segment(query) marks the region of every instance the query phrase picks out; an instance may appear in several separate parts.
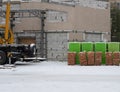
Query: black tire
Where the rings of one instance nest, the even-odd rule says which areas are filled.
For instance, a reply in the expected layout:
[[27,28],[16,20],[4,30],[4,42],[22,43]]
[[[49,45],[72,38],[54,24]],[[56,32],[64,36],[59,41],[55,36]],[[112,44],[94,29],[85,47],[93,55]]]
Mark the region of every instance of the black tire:
[[2,65],[6,63],[6,56],[5,52],[0,50],[0,65]]

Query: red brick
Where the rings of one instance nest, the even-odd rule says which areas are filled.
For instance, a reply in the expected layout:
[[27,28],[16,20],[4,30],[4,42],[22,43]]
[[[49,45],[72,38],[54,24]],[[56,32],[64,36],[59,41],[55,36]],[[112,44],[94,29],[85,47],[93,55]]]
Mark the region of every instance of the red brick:
[[88,61],[88,65],[94,65],[94,60],[95,56],[94,58],[94,52],[89,52],[87,53]]
[[68,52],[68,59],[72,59],[75,58],[76,54],[76,52]]
[[113,65],[119,65],[120,61],[120,59],[113,59]]
[[112,52],[106,52],[106,65],[113,65],[113,61],[112,58],[113,60],[112,56]]
[[76,53],[74,52],[68,52],[68,65],[75,65],[75,61]]
[[75,65],[75,59],[68,59],[68,65]]
[[95,65],[101,65],[102,59],[102,52],[96,52],[95,55]]
[[81,65],[87,65],[87,63],[86,52],[80,52],[79,55],[79,60]]
[[120,53],[118,52],[113,52],[113,59],[120,59]]

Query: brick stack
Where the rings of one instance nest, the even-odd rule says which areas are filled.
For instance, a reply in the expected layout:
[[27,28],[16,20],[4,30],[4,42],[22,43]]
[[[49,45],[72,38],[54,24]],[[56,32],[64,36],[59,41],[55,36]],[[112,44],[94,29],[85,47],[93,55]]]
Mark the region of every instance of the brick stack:
[[87,61],[86,52],[81,52],[80,51],[79,56],[80,65],[87,65]]
[[68,65],[75,65],[75,62],[76,52],[68,52]]
[[119,65],[120,59],[120,53],[118,52],[113,52],[113,65]]
[[88,52],[87,55],[88,61],[88,65],[94,65],[94,52]]
[[102,59],[102,52],[95,52],[95,65],[101,65]]
[[112,52],[106,52],[106,56],[105,54],[106,58],[106,65],[113,65],[112,54]]
[[[79,57],[80,65],[85,65],[83,66],[92,65],[101,65],[102,61],[102,52],[94,52],[90,51],[92,52],[81,52],[79,53]],[[120,61],[120,52],[112,52],[114,53],[110,52],[106,52],[105,54],[106,60],[106,65],[119,65]],[[68,65],[75,65],[76,63],[75,59],[76,61],[76,54],[77,56],[76,52],[68,52]]]

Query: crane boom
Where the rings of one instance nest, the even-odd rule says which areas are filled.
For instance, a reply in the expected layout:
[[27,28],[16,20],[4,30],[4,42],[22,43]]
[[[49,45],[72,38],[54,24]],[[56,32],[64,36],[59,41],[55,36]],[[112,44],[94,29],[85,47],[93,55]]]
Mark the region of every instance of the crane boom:
[[4,30],[4,37],[0,38],[0,44],[10,44],[14,43],[14,35],[10,27],[10,5],[11,7],[10,2],[7,2],[6,5],[6,14],[5,19],[6,17],[5,24],[6,25],[0,25],[0,28],[3,28]]
[[4,37],[7,45],[8,42],[7,39],[8,41],[8,36],[10,28],[10,4],[11,3],[7,2],[6,11],[6,19],[5,28],[5,32]]

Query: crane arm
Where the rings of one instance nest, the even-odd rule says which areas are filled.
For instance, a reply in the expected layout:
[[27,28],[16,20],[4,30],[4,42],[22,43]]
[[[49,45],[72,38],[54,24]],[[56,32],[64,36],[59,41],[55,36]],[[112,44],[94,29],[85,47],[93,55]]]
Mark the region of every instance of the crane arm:
[[9,36],[10,23],[10,2],[7,2],[6,11],[6,18],[5,29],[4,38],[6,42],[7,44],[8,42],[7,41],[9,37],[8,34]]
[[10,11],[10,5],[11,7],[9,0],[6,4],[6,14],[5,18],[6,16],[5,25],[0,25],[0,28],[4,28],[4,37],[2,38],[0,38],[0,44],[10,44],[14,43],[14,35],[10,27],[10,14],[11,16]]

